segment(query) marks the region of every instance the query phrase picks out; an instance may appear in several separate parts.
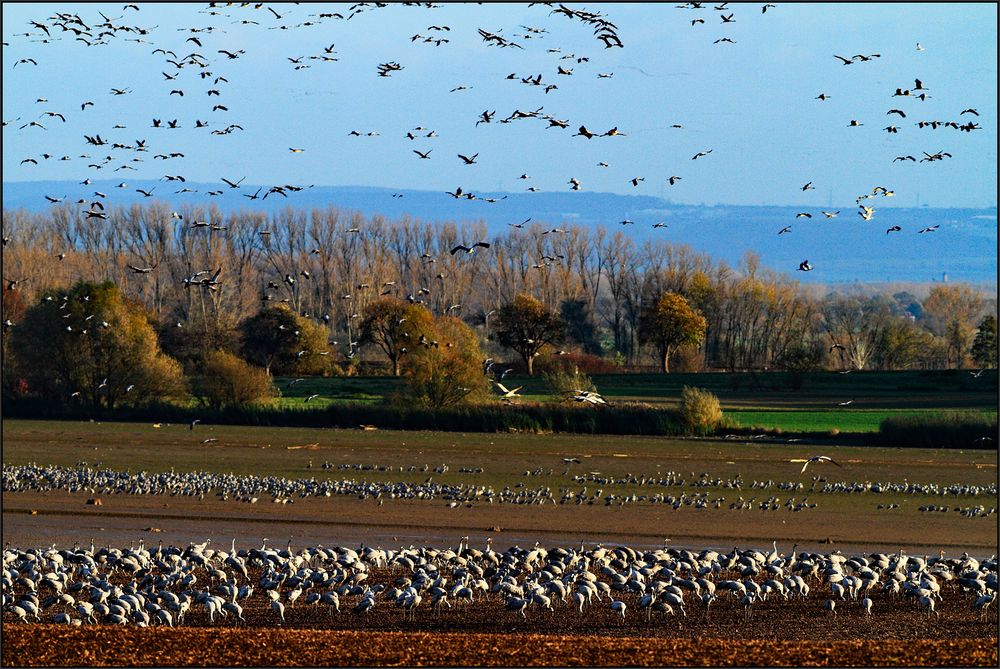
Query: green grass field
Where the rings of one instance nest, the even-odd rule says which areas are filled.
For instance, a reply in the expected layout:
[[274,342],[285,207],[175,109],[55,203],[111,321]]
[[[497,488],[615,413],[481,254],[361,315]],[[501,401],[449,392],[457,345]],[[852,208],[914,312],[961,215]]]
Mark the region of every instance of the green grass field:
[[[780,429],[786,432],[875,432],[882,420],[892,416],[960,410],[978,410],[995,417],[997,412],[997,374],[983,375],[976,380],[965,370],[948,371],[856,372],[847,375],[830,372],[815,373],[802,378],[800,388],[789,373],[780,372],[751,375],[746,373],[650,374],[594,375],[593,379],[599,391],[610,401],[639,401],[662,407],[676,406],[683,386],[688,385],[708,389],[719,397],[725,412],[734,426]],[[403,387],[404,380],[387,376],[308,378],[293,383],[294,378],[278,377],[275,382],[282,394],[277,405],[285,407],[323,406],[344,401],[376,402]],[[504,380],[507,387],[525,386],[521,392],[526,402],[558,401],[540,376],[531,377],[511,375]],[[839,405],[850,400],[849,406]]]

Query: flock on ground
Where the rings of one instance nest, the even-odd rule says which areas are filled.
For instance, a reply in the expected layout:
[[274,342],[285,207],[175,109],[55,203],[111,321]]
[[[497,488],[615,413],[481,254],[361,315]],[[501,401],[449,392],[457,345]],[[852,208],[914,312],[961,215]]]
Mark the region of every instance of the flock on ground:
[[819,614],[876,617],[891,610],[908,609],[940,617],[939,605],[946,597],[986,616],[997,594],[997,562],[995,556],[980,561],[966,554],[952,558],[880,553],[851,555],[802,552],[779,553],[775,542],[770,550],[693,551],[676,549],[636,550],[627,546],[571,549],[515,546],[499,553],[488,538],[484,551],[471,547],[466,537],[457,548],[408,547],[395,550],[319,546],[278,550],[268,547],[266,538],[259,549],[237,549],[235,538],[228,550],[211,548],[210,541],[181,548],[160,544],[152,551],[141,542],[128,548],[88,547],[4,550],[2,590],[4,618],[11,621],[134,626],[245,625],[248,613],[272,626],[293,622],[304,610],[365,619],[375,611],[399,610],[403,619],[449,616],[459,619],[473,610],[506,611],[541,628],[595,611],[620,624],[704,616],[706,622],[721,609],[737,610],[748,623],[762,607],[766,616],[779,615],[783,604],[804,602]]
[[[483,472],[483,467],[461,467],[459,473],[473,476],[471,481],[443,482],[434,479],[448,473],[449,465],[429,466],[375,465],[337,466],[365,471],[429,474],[422,482],[321,478],[290,479],[277,476],[254,476],[201,472],[135,473],[116,471],[80,462],[74,467],[26,465],[3,467],[3,493],[61,490],[92,495],[144,495],[217,499],[222,502],[293,504],[298,499],[344,496],[373,501],[380,506],[399,500],[444,504],[453,509],[495,504],[500,505],[555,507],[567,505],[617,507],[655,505],[675,509],[716,509],[802,512],[819,507],[817,500],[829,495],[868,496],[901,495],[934,499],[934,503],[920,505],[919,512],[948,512],[966,518],[995,518],[996,506],[978,503],[980,496],[996,501],[997,485],[950,484],[880,481],[831,481],[815,475],[808,487],[803,481],[745,480],[738,474],[733,478],[713,477],[706,472],[688,477],[672,470],[664,473],[611,475],[595,471],[572,475],[570,457],[560,477],[550,467],[524,471],[524,480],[502,488],[475,482],[475,476]],[[556,485],[528,486],[526,478],[556,476]],[[902,507],[896,502],[873,504],[875,510],[891,512]],[[334,464],[324,461],[323,470],[333,469]]]
[[[47,147],[20,160],[21,177],[30,177],[30,168],[46,160],[78,162],[97,174],[137,171],[151,151],[155,162],[208,160],[210,142],[204,143],[205,155],[187,156],[171,144],[172,132],[197,132],[214,141],[236,132],[252,132],[264,143],[267,137],[234,115],[240,106],[225,95],[231,79],[245,73],[238,62],[272,30],[295,31],[307,45],[307,35],[339,23],[356,25],[391,7],[390,3],[357,3],[342,11],[318,11],[312,6],[281,7],[281,13],[263,3],[213,3],[195,13],[211,23],[180,29],[180,36],[142,23],[141,4],[124,4],[118,16],[81,17],[80,13],[60,12],[29,22],[28,31],[14,34],[14,48],[34,55],[13,58],[12,72],[18,67],[36,70],[33,84],[41,87],[57,65],[45,60],[46,45],[66,40],[80,43],[79,49],[97,49],[119,41],[130,42],[162,59],[159,70],[164,96],[161,111],[141,131],[120,121],[109,127],[95,129],[84,125],[104,98],[79,100],[79,109],[52,109],[43,93],[35,101],[36,109],[2,122],[19,132],[38,133],[38,146],[43,146],[47,123],[72,123],[88,130],[81,133],[82,146]],[[498,85],[518,84],[542,90],[546,99],[558,103],[559,80],[587,77],[608,81],[615,72],[589,72],[591,57],[564,52],[559,45],[536,49],[533,43],[549,43],[555,38],[546,27],[519,25],[504,35],[504,29],[435,24],[420,29],[408,42],[447,49],[479,43],[490,49],[509,49],[538,55],[538,68],[551,70],[551,80],[538,73],[505,75]],[[897,103],[885,113],[894,120],[910,118],[919,133],[950,129],[968,134],[981,129],[976,108],[966,106],[946,121],[919,115],[919,106],[931,98],[929,87],[918,77],[913,82],[889,84],[885,96]],[[189,180],[175,168],[159,180],[180,186],[170,198],[192,194],[211,198],[236,193],[252,202],[276,195],[287,198],[311,186],[279,184],[241,193],[246,176],[221,177],[219,186],[202,194],[184,184]],[[594,32],[595,45],[603,50],[626,48],[617,26],[606,14],[554,3],[531,3],[551,15],[565,17]],[[542,123],[545,130],[565,131],[578,124],[540,107],[526,111],[518,108],[502,119],[488,108],[467,121],[477,127],[483,124]],[[728,27],[751,8],[745,5],[730,10],[727,3],[688,2],[677,5],[694,31],[709,22]],[[401,154],[420,161],[437,159],[426,145],[440,133],[420,124],[399,135]],[[285,56],[292,73],[312,68],[338,67],[337,45],[322,43],[312,52]],[[107,219],[111,196],[99,190],[75,201],[85,219]],[[600,141],[609,147],[629,135],[617,126],[601,131],[579,124],[570,141]],[[872,220],[876,210],[865,201],[896,194],[889,188],[878,184],[869,192],[857,195],[858,215],[864,222]],[[932,164],[953,156],[949,151],[938,149],[896,156],[891,162]],[[882,53],[834,55],[832,65],[871,67],[884,57]],[[215,290],[224,268],[212,267],[194,273],[185,284]],[[398,78],[407,66],[393,59],[373,65],[372,78]],[[118,105],[136,98],[132,82],[122,82],[104,94]],[[225,227],[204,221],[187,221],[175,213],[177,223],[200,229],[207,235],[226,233]],[[479,196],[459,186],[445,194],[457,200],[496,203],[500,198]],[[725,147],[705,147],[689,159],[725,160]],[[482,165],[481,151],[456,152],[456,159],[466,166]],[[342,128],[345,135],[359,139],[382,135],[377,129]],[[471,240],[451,250],[469,253],[490,246],[487,242]],[[464,82],[441,93],[475,95],[473,82]],[[158,267],[137,261],[127,265],[136,274],[152,274]],[[685,177],[669,173],[654,180],[674,188]],[[402,5],[434,12],[444,5],[406,2]],[[832,96],[824,91],[803,104],[825,104]],[[582,180],[573,175],[566,182],[574,192],[583,189]],[[610,167],[615,152],[609,149],[607,157],[596,164],[601,170]],[[278,277],[298,275],[295,267],[275,268]],[[724,35],[712,43],[723,48],[737,41]],[[45,195],[48,203],[67,202],[67,195]],[[308,147],[287,147],[289,157],[308,152]],[[648,178],[640,175],[626,179],[635,189]],[[881,130],[895,137],[902,129],[892,124]],[[855,129],[867,125],[854,117],[844,124]],[[808,272],[815,266],[806,259],[797,268]],[[155,189],[136,189],[143,197],[153,197]],[[670,132],[685,132],[685,124],[673,123]],[[803,192],[816,189],[812,179],[799,188]],[[761,5],[761,15],[776,7],[770,3]],[[841,211],[818,212],[829,220]],[[938,230],[936,224],[919,230],[920,234]],[[533,177],[523,172],[517,179],[529,183]],[[80,185],[90,186],[91,176],[83,175]],[[812,218],[812,212],[799,212],[795,218]],[[891,226],[885,233],[901,232],[900,226]],[[781,228],[779,235],[791,232],[791,225]],[[265,239],[269,231],[261,228],[257,232]],[[926,50],[917,42],[916,52]],[[127,190],[124,180],[116,186]]]

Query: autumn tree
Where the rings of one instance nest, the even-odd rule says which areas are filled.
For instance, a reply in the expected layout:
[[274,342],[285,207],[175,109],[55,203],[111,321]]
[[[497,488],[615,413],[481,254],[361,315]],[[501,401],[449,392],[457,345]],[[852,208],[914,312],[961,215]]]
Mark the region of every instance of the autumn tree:
[[976,364],[991,369],[997,366],[998,353],[997,320],[996,316],[988,315],[980,324],[972,346],[971,354]]
[[266,370],[251,365],[235,355],[222,351],[212,351],[205,356],[200,370],[201,374],[193,380],[193,394],[210,407],[217,409],[225,407],[238,407],[268,400],[277,394],[271,378]]
[[531,296],[522,293],[517,295],[513,301],[503,305],[497,310],[496,321],[496,333],[498,341],[518,353],[524,362],[529,375],[533,375],[533,362],[544,347],[561,341],[565,334],[565,324],[559,316],[547,308],[538,300]]
[[11,354],[9,343],[11,332],[20,325],[27,310],[27,305],[19,289],[4,287],[2,294],[2,319],[3,323],[2,332],[2,348],[0,348],[0,360],[2,360],[2,393],[5,398],[14,396],[18,391],[21,380],[15,372],[14,358]]
[[44,397],[62,401],[77,397],[98,411],[126,404],[137,404],[186,396],[186,388],[180,364],[161,352],[155,332],[142,305],[124,300],[115,283],[78,282],[68,291],[42,290],[38,303],[27,311],[22,324],[12,331],[11,345],[20,373],[28,378],[30,388]]
[[638,330],[640,342],[654,345],[662,361],[664,373],[669,373],[669,357],[681,345],[699,345],[703,339],[707,328],[707,321],[697,310],[693,309],[685,298],[677,293],[665,292],[654,302],[642,310]]
[[932,288],[923,305],[922,319],[930,331],[936,335],[943,338],[947,346],[949,366],[961,366],[970,350],[976,331],[976,324],[979,320],[985,304],[982,295],[965,285],[939,285]]
[[284,304],[265,308],[242,323],[240,327],[243,356],[253,364],[263,367],[268,374],[277,373],[315,374],[321,372],[326,366],[323,355],[328,351],[327,334],[324,328],[294,313]]
[[827,301],[823,312],[825,327],[836,350],[842,350],[851,367],[860,370],[865,369],[876,352],[890,318],[889,308],[885,301],[875,298],[837,295]]
[[387,356],[392,366],[393,376],[400,376],[402,359],[411,351],[416,351],[422,336],[425,340],[433,328],[433,315],[425,308],[396,298],[384,297],[370,304],[363,312],[364,318],[360,327],[360,344],[374,344]]
[[425,343],[418,343],[405,357],[403,367],[407,380],[407,396],[423,406],[438,408],[485,399],[489,394],[489,382],[483,371],[483,354],[476,333],[467,325],[456,317],[445,316],[434,319]]

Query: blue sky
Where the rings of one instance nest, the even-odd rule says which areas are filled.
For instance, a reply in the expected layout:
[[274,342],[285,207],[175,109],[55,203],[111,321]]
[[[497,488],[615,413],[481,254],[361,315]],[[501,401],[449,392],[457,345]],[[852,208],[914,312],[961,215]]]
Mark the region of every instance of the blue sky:
[[[248,184],[356,185],[435,190],[568,190],[571,176],[584,190],[662,196],[684,203],[787,204],[817,207],[847,202],[881,184],[897,194],[879,206],[997,206],[997,8],[995,4],[779,4],[762,14],[760,4],[730,4],[726,10],[678,8],[678,4],[570,4],[572,8],[602,11],[616,26],[625,48],[605,49],[582,22],[527,4],[390,7],[365,11],[348,20],[319,19],[320,12],[348,13],[348,5],[270,4],[261,9],[222,6],[211,16],[206,4],[140,5],[139,12],[117,5],[3,4],[3,180],[154,179],[177,173],[195,182],[245,178]],[[76,13],[91,26],[101,22],[99,10],[118,24],[150,28],[146,36],[120,32],[108,45],[89,47],[55,26],[50,42],[29,21],[45,22],[56,11]],[[156,48],[203,55],[213,76],[202,80],[194,66],[177,69]],[[539,109],[569,123],[569,129],[549,128],[540,118],[498,123],[514,111]],[[128,145],[145,139],[148,152],[86,146],[85,133]],[[916,128],[919,120],[978,122],[981,131]],[[524,49],[487,46],[477,28],[506,36]],[[923,156],[923,152],[953,155],[932,163],[892,162],[895,155]],[[896,88],[912,88],[919,77],[931,98],[892,97]],[[581,124],[598,133],[616,126],[624,137],[572,137]],[[833,56],[877,53],[881,57],[845,66]],[[392,60],[404,67],[389,77],[377,77],[377,66]],[[510,74],[543,77],[543,87],[505,79]],[[308,60],[334,43],[336,63]],[[437,132],[435,138],[405,139],[417,125]],[[179,130],[153,129],[151,119],[178,120]],[[450,39],[439,47],[410,39],[414,34]],[[474,125],[483,110],[497,111],[492,123]],[[221,136],[210,133],[233,123],[245,129]],[[458,154],[480,154],[475,165],[463,165]],[[114,159],[101,170],[87,167],[109,154]],[[185,156],[161,161],[152,156],[172,151]],[[547,30],[527,40],[523,26]],[[233,61],[217,50],[246,51]],[[430,160],[419,160],[412,150],[431,151]],[[41,115],[47,111],[62,113],[67,121]],[[111,95],[111,88],[130,88],[126,95]],[[291,57],[311,66],[297,71]],[[19,128],[34,120],[47,128]],[[196,119],[208,121],[208,128],[194,129]],[[351,130],[379,135],[350,137]],[[138,169],[112,172],[125,163]],[[905,120],[886,111],[903,109]],[[980,116],[959,113],[971,106]],[[712,42],[727,36],[736,44]],[[546,82],[559,88],[543,93]]]

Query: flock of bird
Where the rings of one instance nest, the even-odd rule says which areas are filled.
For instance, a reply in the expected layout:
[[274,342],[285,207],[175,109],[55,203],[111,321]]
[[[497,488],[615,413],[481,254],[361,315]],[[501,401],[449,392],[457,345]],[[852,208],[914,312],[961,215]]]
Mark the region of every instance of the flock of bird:
[[792,551],[745,549],[695,551],[671,548],[640,550],[625,546],[511,548],[496,552],[488,538],[484,551],[472,547],[466,536],[456,548],[412,547],[395,549],[310,546],[293,551],[290,539],[282,551],[269,547],[265,538],[259,548],[211,547],[211,540],[182,548],[161,543],[151,550],[141,541],[128,547],[18,548],[6,546],[3,556],[2,603],[5,620],[23,623],[138,626],[248,625],[251,621],[282,625],[327,619],[330,626],[348,613],[362,624],[377,612],[398,611],[399,622],[446,615],[457,622],[474,612],[486,611],[547,628],[583,615],[604,625],[623,624],[662,624],[667,619],[693,626],[727,614],[733,625],[747,624],[757,616],[781,616],[785,606],[804,604],[820,612],[865,618],[908,609],[939,617],[945,600],[977,613],[984,625],[997,593],[997,557],[979,560],[966,553],[958,557],[906,555],[904,551],[852,555]]
[[[555,485],[529,486],[523,479],[500,487],[476,481],[475,476],[484,472],[482,466],[464,465],[457,470],[458,475],[473,475],[471,481],[455,475],[436,482],[452,469],[448,464],[436,465],[336,465],[338,471],[414,474],[422,481],[379,481],[351,478],[290,478],[209,473],[204,471],[147,473],[122,472],[82,462],[73,467],[28,465],[4,466],[3,493],[58,490],[93,495],[129,495],[186,497],[255,504],[264,499],[276,504],[295,503],[296,499],[342,496],[375,501],[378,505],[399,500],[443,503],[450,509],[483,505],[562,506],[566,505],[614,507],[651,505],[674,508],[778,511],[782,509],[795,512],[818,508],[809,496],[907,495],[955,500],[997,497],[997,485],[915,483],[884,481],[831,481],[815,475],[809,485],[801,481],[745,480],[739,475],[727,478],[692,472],[688,478],[677,472],[614,475],[595,471],[573,475],[572,470],[579,458],[563,458],[564,469]],[[964,517],[992,517],[997,509],[980,504],[953,508]],[[522,479],[556,476],[554,467],[524,470]],[[948,511],[948,504],[923,505],[919,511]],[[325,471],[334,469],[335,465],[327,460],[320,467]],[[897,509],[900,505],[880,504],[879,509]],[[310,460],[306,469],[314,469]]]
[[[209,120],[195,117],[193,123],[179,119],[153,118],[150,127],[166,144],[170,131],[189,126],[217,136],[246,131],[241,123],[214,120],[228,117],[231,108],[221,102],[230,76],[235,76],[230,64],[246,56],[246,49],[230,46],[232,39],[220,37],[227,30],[218,25],[180,29],[188,35],[179,47],[171,40],[165,40],[156,26],[148,27],[125,17],[141,17],[140,4],[125,4],[121,16],[112,18],[100,13],[101,20],[85,21],[78,13],[58,12],[44,19],[30,21],[30,30],[13,35],[41,45],[70,38],[92,49],[122,40],[152,47],[151,54],[163,56],[161,72],[168,99],[190,98],[198,87],[208,100],[204,113]],[[388,3],[357,3],[342,12],[314,12],[295,24],[293,8],[279,12],[263,3],[212,3],[199,12],[218,19],[231,18],[234,25],[259,26],[266,17],[269,30],[301,30],[339,21],[349,21],[360,14],[388,8]],[[84,135],[85,147],[110,147],[111,152],[101,159],[87,152],[80,156],[90,169],[115,173],[124,170],[137,171],[152,143],[144,139],[115,141],[96,133]],[[563,16],[591,29],[597,42],[606,49],[625,48],[617,26],[602,13],[551,3],[532,3],[548,7],[550,15]],[[501,29],[478,28],[476,34],[485,46],[523,50],[528,40],[541,40],[549,34],[548,28],[520,25],[520,31],[506,36]],[[16,126],[19,131],[45,131],[44,119],[63,123],[79,121],[98,102],[83,100],[75,119],[68,110],[42,110],[37,118]],[[676,7],[696,14],[690,21],[692,28],[707,23],[702,11],[714,9],[721,25],[736,24],[738,16],[725,2],[717,5],[689,1]],[[410,42],[446,47],[460,40],[459,29],[436,23],[409,38]],[[572,123],[540,108],[528,111],[516,109],[497,123],[538,119],[549,128],[568,129]],[[297,70],[339,61],[335,43],[316,53],[285,58]],[[546,52],[558,58],[554,77],[581,76],[562,60],[583,67],[591,59],[553,47]],[[102,192],[77,199],[87,219],[107,219],[108,196]],[[918,129],[952,128],[968,133],[982,129],[976,121],[924,119],[914,122]],[[525,85],[544,88],[545,94],[558,90],[558,83],[543,81],[543,73],[520,75],[514,72],[504,78]],[[309,187],[285,184],[268,187],[261,198],[262,186],[254,193],[239,193],[251,201],[274,195],[285,197]],[[911,87],[896,86],[891,98],[927,100],[929,88],[918,78]],[[573,136],[585,139],[627,137],[617,126],[598,133],[581,124]],[[845,66],[878,62],[882,53],[833,56]],[[377,65],[376,76],[386,79],[405,70],[404,64],[390,59]],[[74,161],[71,155],[54,152],[23,158],[21,165],[38,165],[40,160]],[[503,198],[484,198],[459,187],[447,193],[458,200],[494,203]],[[240,180],[220,179],[226,187],[207,191],[204,195],[214,197],[242,189]],[[407,140],[435,138],[437,133],[420,125],[406,133]],[[164,160],[188,159],[184,152],[165,147],[153,157]],[[45,67],[42,56],[18,58],[13,67]],[[919,162],[936,162],[953,156],[945,150],[925,152]],[[456,154],[464,166],[480,165],[479,151]],[[474,125],[494,123],[497,111],[486,109],[476,117]],[[113,86],[107,94],[116,98],[134,95],[132,86]],[[432,160],[432,149],[410,148],[419,160]],[[865,222],[873,219],[874,208],[860,205],[859,215]],[[575,176],[566,181],[572,191],[583,190],[583,181]],[[349,136],[376,137],[381,132],[351,130]],[[442,5],[406,2],[402,5],[435,10]],[[673,187],[684,177],[673,174],[661,182]],[[712,155],[713,147],[694,153],[692,161]],[[160,180],[185,182],[185,176],[169,173]],[[965,107],[957,117],[980,115],[975,108]],[[120,122],[104,132],[109,135],[128,128]],[[907,118],[904,109],[892,108],[886,114]],[[450,89],[450,94],[465,91],[475,87],[463,84]],[[892,162],[918,161],[914,155],[901,155]],[[647,178],[637,175],[628,180],[635,188]],[[736,44],[732,37],[722,36],[714,44]],[[815,266],[804,260],[797,269],[810,272]],[[611,79],[615,72],[599,72],[597,79]],[[135,189],[145,197],[152,197],[154,189]],[[3,122],[5,127],[23,120],[20,116]],[[897,135],[900,129],[890,124],[884,131]],[[197,192],[184,186],[172,195]],[[866,124],[853,118],[848,125],[859,128]],[[300,154],[308,149],[288,147],[289,153]],[[816,98],[823,103],[832,96],[821,92]],[[765,14],[774,4],[763,4],[760,13]],[[46,196],[54,203],[63,201],[65,197]],[[784,226],[778,235],[790,233],[793,227]],[[46,104],[49,99],[39,96],[35,104]],[[681,129],[685,126],[675,122],[671,127]],[[666,228],[662,221],[653,227]],[[604,159],[597,166],[608,167]],[[802,190],[813,188],[810,181]]]

